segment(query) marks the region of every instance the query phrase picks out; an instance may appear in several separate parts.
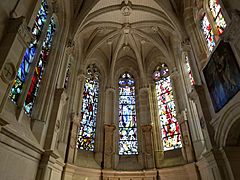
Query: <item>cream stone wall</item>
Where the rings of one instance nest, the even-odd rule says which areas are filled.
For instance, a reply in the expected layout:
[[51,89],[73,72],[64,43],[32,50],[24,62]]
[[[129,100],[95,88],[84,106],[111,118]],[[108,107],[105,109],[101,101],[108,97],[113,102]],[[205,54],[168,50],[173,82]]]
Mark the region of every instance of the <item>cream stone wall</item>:
[[[0,1],[0,176],[0,180],[96,180],[100,179],[109,180],[171,180],[175,179],[190,180],[234,180],[240,179],[239,169],[240,163],[239,153],[240,103],[240,91],[218,113],[214,112],[211,100],[202,71],[211,56],[200,28],[200,18],[203,12],[209,13],[207,0],[164,1],[160,0],[126,0],[122,1],[114,0],[78,0],[47,0],[49,11],[48,23],[51,16],[55,18],[57,27],[52,49],[50,53],[32,115],[28,116],[24,113],[23,106],[28,88],[31,82],[31,77],[28,78],[19,102],[15,104],[8,98],[10,90],[25,51],[31,40],[31,30],[40,5],[40,0],[29,1],[25,0]],[[172,82],[177,114],[177,119],[181,128],[182,142],[183,148],[170,151],[163,151],[155,88],[152,74],[157,66],[162,63],[168,64]],[[118,126],[118,82],[120,75],[126,71],[132,74],[136,82],[136,102],[138,141],[138,155],[120,156],[118,152],[118,143],[119,139]],[[76,147],[78,131],[81,120],[82,97],[87,67],[91,64],[95,64],[101,73],[97,120],[95,152],[80,151]],[[240,11],[240,2],[236,0],[219,0],[227,25],[225,32],[219,38],[229,42],[240,66]],[[188,55],[195,83],[193,86],[189,83],[184,62],[184,55]],[[67,68],[70,62],[68,85],[64,87]],[[38,61],[35,57],[33,64]],[[43,36],[39,43],[43,41]],[[7,71],[10,75],[6,76]]]

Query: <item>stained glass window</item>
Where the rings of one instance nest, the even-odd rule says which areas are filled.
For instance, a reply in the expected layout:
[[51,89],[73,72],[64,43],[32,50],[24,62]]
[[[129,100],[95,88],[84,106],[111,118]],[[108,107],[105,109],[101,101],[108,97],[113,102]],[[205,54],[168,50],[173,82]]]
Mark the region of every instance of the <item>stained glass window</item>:
[[185,55],[185,60],[186,68],[188,75],[189,80],[191,85],[194,85],[195,83],[194,79],[193,78],[192,71],[189,63],[189,59],[187,55]]
[[204,35],[207,42],[208,47],[209,51],[212,51],[216,44],[215,43],[214,35],[211,24],[210,23],[208,19],[206,14],[205,14],[202,19],[201,22],[201,27]]
[[219,3],[219,0],[209,0],[209,7],[215,23],[218,31],[218,35],[222,34],[223,33],[226,26],[226,22],[222,14],[221,7]]
[[98,104],[99,90],[99,72],[96,66],[93,64],[88,67],[87,74],[85,81],[83,96],[82,108],[81,113],[81,120],[79,132],[78,137],[77,148],[84,150],[93,151],[94,151],[94,145],[96,133],[95,134],[96,128],[97,108]]
[[138,154],[138,149],[137,132],[136,111],[135,90],[135,82],[132,76],[128,73],[125,73],[120,77],[119,82],[119,133],[120,137],[119,142],[119,155],[129,155]]
[[178,122],[176,118],[176,110],[172,88],[171,80],[169,74],[169,70],[166,64],[162,64],[161,66],[157,67],[156,71],[153,74],[153,78],[155,82],[156,91],[158,106],[160,123],[161,125],[162,138],[164,151],[176,149],[182,147],[180,130]]
[[34,103],[36,98],[38,94],[39,89],[42,78],[43,73],[46,67],[47,62],[48,58],[52,45],[53,38],[56,28],[56,26],[53,18],[51,18],[46,35],[42,45],[41,51],[39,59],[35,68],[34,74],[32,78],[32,80],[24,105],[25,112],[28,114],[31,114]]
[[14,81],[13,85],[11,89],[10,96],[11,100],[15,103],[17,103],[19,97],[22,92],[23,85],[25,82],[30,69],[30,66],[35,56],[36,52],[36,48],[38,41],[39,43],[40,35],[42,34],[43,28],[47,18],[48,10],[46,0],[42,0],[37,16],[35,20],[34,25],[32,29],[32,34],[34,38],[34,39],[26,50],[19,69],[18,70],[16,79]]

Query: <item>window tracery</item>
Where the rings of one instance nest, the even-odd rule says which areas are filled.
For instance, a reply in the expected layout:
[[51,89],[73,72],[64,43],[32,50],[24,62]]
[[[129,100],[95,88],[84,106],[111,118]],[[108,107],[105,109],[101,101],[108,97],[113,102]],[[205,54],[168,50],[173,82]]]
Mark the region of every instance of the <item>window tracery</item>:
[[100,74],[98,69],[95,65],[94,63],[87,68],[87,70],[84,87],[83,98],[82,102],[81,119],[80,127],[78,135],[77,148],[84,150],[90,151],[94,151],[94,146],[96,134],[96,128],[97,112],[99,96],[99,82]]
[[172,87],[172,83],[170,77],[169,70],[166,64],[162,64],[162,65],[157,67],[153,74],[153,78],[155,82],[156,93],[157,103],[158,101],[159,121],[160,119],[162,138],[164,152],[165,151],[176,149],[182,147],[181,140],[180,128],[178,122],[176,118],[176,108],[175,106],[173,92]]
[[119,133],[120,137],[119,142],[119,155],[129,155],[138,154],[138,150],[137,131],[136,110],[135,89],[135,81],[133,77],[133,76],[128,73],[125,73],[120,77],[119,82]]

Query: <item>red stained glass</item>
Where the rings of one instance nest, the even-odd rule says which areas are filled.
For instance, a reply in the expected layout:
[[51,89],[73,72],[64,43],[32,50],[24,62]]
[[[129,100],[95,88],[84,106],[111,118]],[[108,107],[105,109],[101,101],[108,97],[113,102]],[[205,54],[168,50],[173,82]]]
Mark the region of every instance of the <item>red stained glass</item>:
[[170,80],[169,72],[167,67],[164,63],[163,65],[159,66],[155,72],[154,73],[153,78],[157,73],[157,78],[154,78],[155,81],[156,90],[158,105],[160,124],[161,122],[161,128],[163,144],[164,151],[171,150],[182,147],[181,140],[179,125],[176,119],[176,109],[174,101],[174,99],[172,91],[171,78]]

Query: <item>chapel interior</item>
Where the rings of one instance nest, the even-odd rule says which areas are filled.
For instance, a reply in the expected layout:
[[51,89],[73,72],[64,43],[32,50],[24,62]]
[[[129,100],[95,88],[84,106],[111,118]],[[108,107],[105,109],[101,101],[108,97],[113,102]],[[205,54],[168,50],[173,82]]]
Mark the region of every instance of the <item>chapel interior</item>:
[[240,180],[240,0],[30,0],[0,0],[0,180]]

